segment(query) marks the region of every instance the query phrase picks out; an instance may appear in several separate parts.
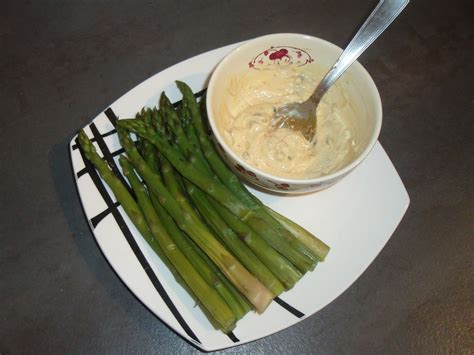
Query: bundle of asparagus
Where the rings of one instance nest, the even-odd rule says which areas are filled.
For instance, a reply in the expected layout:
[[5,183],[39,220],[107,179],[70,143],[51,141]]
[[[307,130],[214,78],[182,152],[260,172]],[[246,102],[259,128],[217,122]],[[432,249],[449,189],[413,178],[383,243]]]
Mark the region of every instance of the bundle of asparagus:
[[[189,87],[184,82],[176,82],[184,98],[176,110],[166,96],[162,93],[158,108],[144,109],[133,119],[118,120],[117,129],[120,142],[127,155],[119,157],[122,170],[136,195],[136,201],[98,153],[83,130],[79,132],[78,141],[86,156],[95,166],[145,240],[193,297],[215,327],[225,332],[231,331],[238,320],[251,310],[262,313],[276,296],[292,288],[303,275],[314,268],[319,261],[323,261],[329,251],[329,247],[300,226],[266,206],[248,191],[221,159],[210,140],[200,112],[200,107]],[[131,131],[139,137],[135,143],[130,136]]]

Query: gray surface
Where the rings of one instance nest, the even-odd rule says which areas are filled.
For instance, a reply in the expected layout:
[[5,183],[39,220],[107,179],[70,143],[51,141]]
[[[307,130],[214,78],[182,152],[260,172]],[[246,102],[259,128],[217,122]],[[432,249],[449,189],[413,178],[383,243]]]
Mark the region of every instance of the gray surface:
[[[0,106],[3,112],[0,122],[0,197],[0,353],[176,353],[197,351],[158,320],[124,286],[100,253],[84,218],[71,173],[67,145],[73,133],[114,100],[151,75],[179,61],[217,47],[271,32],[298,32],[316,35],[343,46],[376,1],[224,1],[220,2],[146,1],[4,1],[0,15]],[[384,122],[380,140],[400,174],[411,196],[411,205],[403,221],[377,259],[351,288],[320,312],[286,331],[226,352],[269,353],[465,353],[474,351],[473,258],[473,123],[472,6],[470,1],[424,1],[413,1],[393,26],[361,59],[380,89],[384,107]]]

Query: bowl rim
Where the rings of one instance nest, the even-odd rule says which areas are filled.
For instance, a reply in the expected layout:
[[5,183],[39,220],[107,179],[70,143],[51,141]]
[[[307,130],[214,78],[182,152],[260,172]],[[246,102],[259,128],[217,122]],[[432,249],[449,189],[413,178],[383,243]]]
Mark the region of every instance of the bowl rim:
[[218,64],[212,72],[209,82],[206,95],[206,109],[209,123],[213,134],[224,151],[232,157],[240,165],[247,170],[254,171],[266,179],[278,182],[287,183],[295,185],[305,185],[309,184],[314,185],[321,184],[344,176],[360,164],[368,155],[372,150],[376,143],[380,134],[383,119],[382,104],[380,94],[374,81],[366,69],[357,60],[352,64],[364,75],[374,97],[376,122],[374,130],[366,147],[359,155],[359,156],[346,166],[332,173],[314,178],[289,178],[271,174],[264,171],[248,163],[236,154],[226,142],[220,133],[218,128],[211,108],[213,103],[213,97],[212,93],[218,76],[225,66],[227,62],[245,48],[250,46],[256,42],[274,37],[286,37],[290,36],[299,37],[315,41],[320,42],[341,52],[343,51],[340,47],[326,40],[314,36],[303,34],[284,32],[264,35],[248,40],[227,54]]

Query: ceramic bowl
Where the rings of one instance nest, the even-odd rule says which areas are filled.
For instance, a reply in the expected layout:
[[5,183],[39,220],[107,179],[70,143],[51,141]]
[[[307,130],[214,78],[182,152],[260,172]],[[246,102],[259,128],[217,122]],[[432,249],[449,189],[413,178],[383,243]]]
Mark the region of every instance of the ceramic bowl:
[[351,128],[351,132],[356,148],[356,153],[350,161],[338,170],[326,175],[315,178],[290,178],[273,175],[258,169],[248,163],[234,152],[224,139],[219,122],[219,109],[222,105],[228,92],[227,88],[229,80],[250,70],[263,70],[274,65],[293,65],[297,66],[306,65],[318,66],[326,71],[330,68],[341,53],[342,49],[331,43],[316,37],[299,34],[284,33],[262,36],[246,42],[226,56],[217,66],[210,79],[206,98],[207,112],[214,139],[220,153],[230,168],[236,172],[241,178],[253,185],[263,189],[288,194],[293,194],[314,192],[330,186],[339,181],[348,174],[364,160],[375,145],[380,132],[382,121],[382,108],[380,96],[375,84],[371,77],[361,64],[356,62],[347,70],[339,80],[344,82],[356,119]]

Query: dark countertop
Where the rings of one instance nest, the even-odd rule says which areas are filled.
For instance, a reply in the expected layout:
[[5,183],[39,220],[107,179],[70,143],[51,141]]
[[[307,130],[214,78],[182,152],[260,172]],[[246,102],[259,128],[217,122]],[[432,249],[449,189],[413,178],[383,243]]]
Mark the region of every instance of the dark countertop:
[[[110,103],[143,80],[177,62],[208,50],[263,34],[278,32],[309,33],[343,46],[376,2],[343,0],[327,1],[58,1],[5,1],[0,14],[0,103],[5,115],[0,120],[0,209],[0,353],[177,353],[198,352],[146,309],[122,283],[101,254],[86,223],[73,180],[67,145],[73,134]],[[474,351],[474,293],[473,116],[473,34],[471,1],[413,1],[392,27],[360,58],[380,89],[384,108],[384,121],[380,141],[396,167],[412,199],[407,213],[387,245],[358,281],[327,307],[308,319],[280,333],[224,352],[269,353],[466,353]]]

